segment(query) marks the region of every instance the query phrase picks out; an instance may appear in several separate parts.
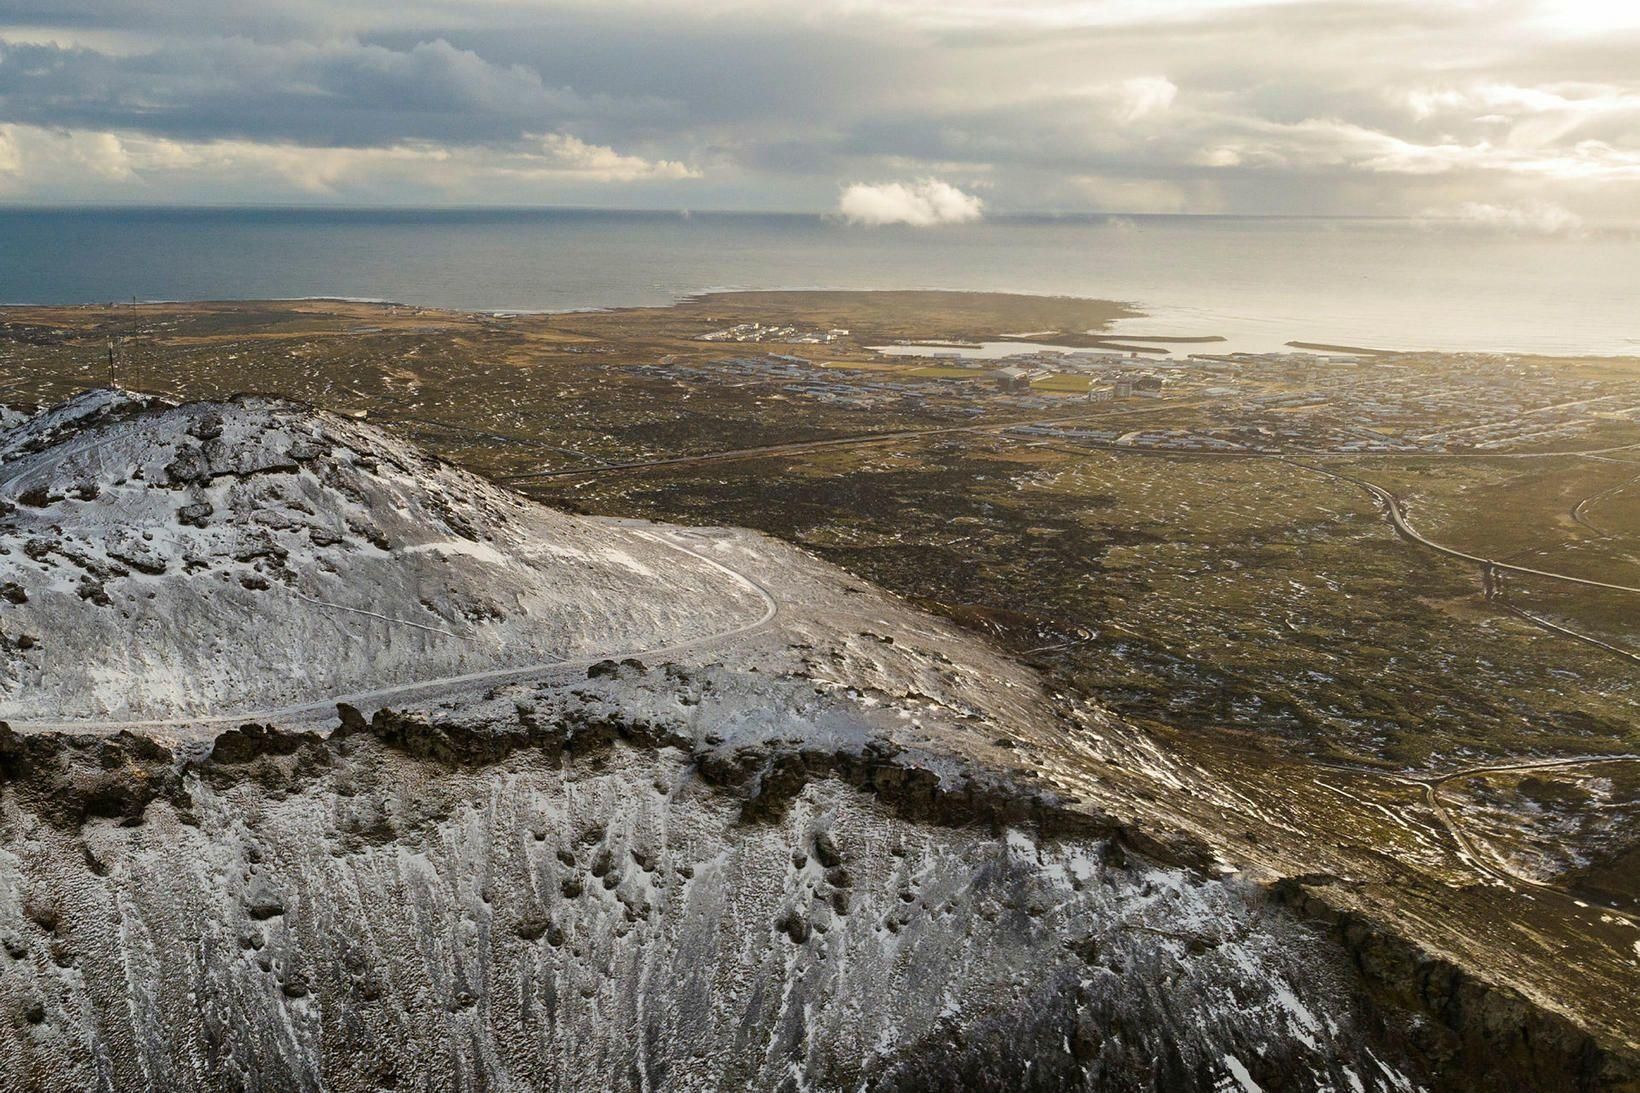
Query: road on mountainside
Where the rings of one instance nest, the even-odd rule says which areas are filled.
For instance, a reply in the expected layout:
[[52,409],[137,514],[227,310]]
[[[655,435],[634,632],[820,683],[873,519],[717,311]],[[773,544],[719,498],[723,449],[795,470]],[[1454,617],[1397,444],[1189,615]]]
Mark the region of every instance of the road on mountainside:
[[758,618],[726,630],[650,649],[605,651],[590,656],[507,667],[324,697],[298,704],[260,710],[158,719],[123,720],[101,719],[8,721],[11,729],[23,732],[82,731],[115,732],[124,730],[189,729],[281,721],[335,713],[338,704],[357,706],[386,703],[422,693],[483,683],[522,680],[553,670],[584,668],[604,660],[666,656],[762,631],[778,617],[781,606],[772,592],[755,578],[657,534],[640,530],[634,533],[656,544],[683,553],[719,571],[756,593],[764,605]]

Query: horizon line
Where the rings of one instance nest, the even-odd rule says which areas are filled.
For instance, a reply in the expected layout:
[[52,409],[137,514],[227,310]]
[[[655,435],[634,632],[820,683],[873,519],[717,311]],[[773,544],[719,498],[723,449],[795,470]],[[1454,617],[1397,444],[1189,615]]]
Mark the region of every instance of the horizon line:
[[[0,202],[0,212],[131,211],[177,211],[404,212],[580,212],[669,215],[684,218],[692,216],[757,216],[844,220],[835,210],[720,208],[562,204],[468,204],[249,202]],[[1390,221],[1459,220],[1463,218],[1413,214],[1343,213],[1143,212],[1112,210],[1047,210],[1013,210],[988,213],[978,224],[988,220],[1125,218],[1138,219],[1229,219]],[[965,224],[941,224],[928,227],[961,227]],[[888,224],[871,226],[903,227],[912,225]]]

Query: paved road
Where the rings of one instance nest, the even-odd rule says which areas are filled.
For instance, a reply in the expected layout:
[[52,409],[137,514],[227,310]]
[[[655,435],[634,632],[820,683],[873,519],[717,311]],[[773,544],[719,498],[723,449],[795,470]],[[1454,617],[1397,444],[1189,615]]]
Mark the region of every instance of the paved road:
[[[1431,776],[1404,775],[1380,773],[1394,781],[1420,786],[1431,810],[1467,858],[1480,870],[1510,886],[1526,886],[1572,902],[1581,902],[1558,887],[1515,872],[1501,858],[1482,846],[1449,811],[1440,795],[1441,786],[1458,779],[1480,775],[1581,766],[1599,763],[1640,761],[1640,754],[1518,761],[1469,767]],[[1482,566],[1638,594],[1640,589],[1496,562],[1434,542],[1421,534],[1407,521],[1399,499],[1389,491],[1366,480],[1288,460],[1291,465],[1345,481],[1365,489],[1385,503],[1397,533],[1437,552]],[[1640,662],[1640,657],[1629,651],[1531,615],[1505,604],[1505,608],[1540,626],[1599,647],[1630,660]],[[1640,924],[1635,915],[1603,904],[1597,908],[1631,924]]]
[[1351,483],[1367,490],[1385,503],[1395,529],[1404,537],[1442,554],[1495,570],[1534,576],[1587,586],[1640,595],[1640,587],[1605,582],[1498,561],[1467,553],[1429,539],[1417,531],[1406,518],[1403,504],[1397,496],[1388,490],[1369,481],[1322,468],[1291,460],[1282,460],[1290,465]]
[[636,650],[604,651],[596,655],[501,668],[335,695],[287,706],[230,713],[141,720],[116,720],[102,719],[9,721],[11,729],[23,732],[69,731],[117,732],[123,730],[190,729],[281,721],[333,713],[339,703],[357,706],[382,705],[431,692],[476,684],[528,679],[555,670],[584,668],[603,660],[667,656],[762,630],[778,617],[780,606],[774,595],[757,579],[655,533],[638,531],[640,536],[703,562],[756,593],[764,605],[759,617],[730,629],[664,646]]

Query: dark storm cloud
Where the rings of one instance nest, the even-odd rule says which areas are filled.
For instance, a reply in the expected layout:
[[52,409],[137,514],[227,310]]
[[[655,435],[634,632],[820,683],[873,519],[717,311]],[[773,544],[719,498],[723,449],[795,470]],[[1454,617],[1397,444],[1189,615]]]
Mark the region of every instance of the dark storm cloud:
[[547,85],[537,70],[520,64],[496,64],[442,40],[419,42],[401,51],[358,42],[264,44],[230,38],[203,48],[167,48],[127,55],[49,45],[0,45],[0,110],[7,120],[42,125],[131,130],[184,139],[242,138],[283,140],[327,146],[368,146],[415,139],[467,143],[515,139],[525,133],[557,130],[599,121],[662,124],[679,116],[680,105],[655,99],[579,94],[569,87]]

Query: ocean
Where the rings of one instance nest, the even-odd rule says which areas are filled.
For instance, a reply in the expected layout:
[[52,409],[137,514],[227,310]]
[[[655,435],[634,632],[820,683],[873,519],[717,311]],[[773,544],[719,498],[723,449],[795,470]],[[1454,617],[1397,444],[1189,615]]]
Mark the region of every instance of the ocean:
[[1277,349],[1290,339],[1386,348],[1640,355],[1640,231],[1598,230],[1553,237],[1399,220],[1153,216],[996,217],[978,223],[931,228],[852,226],[824,216],[576,210],[148,209],[11,209],[0,209],[0,302],[68,304],[147,300],[349,297],[471,310],[534,311],[663,304],[689,293],[728,288],[940,288],[1078,295],[1131,302],[1147,314],[1116,329],[1137,334],[1221,334],[1231,340],[1223,349]]

